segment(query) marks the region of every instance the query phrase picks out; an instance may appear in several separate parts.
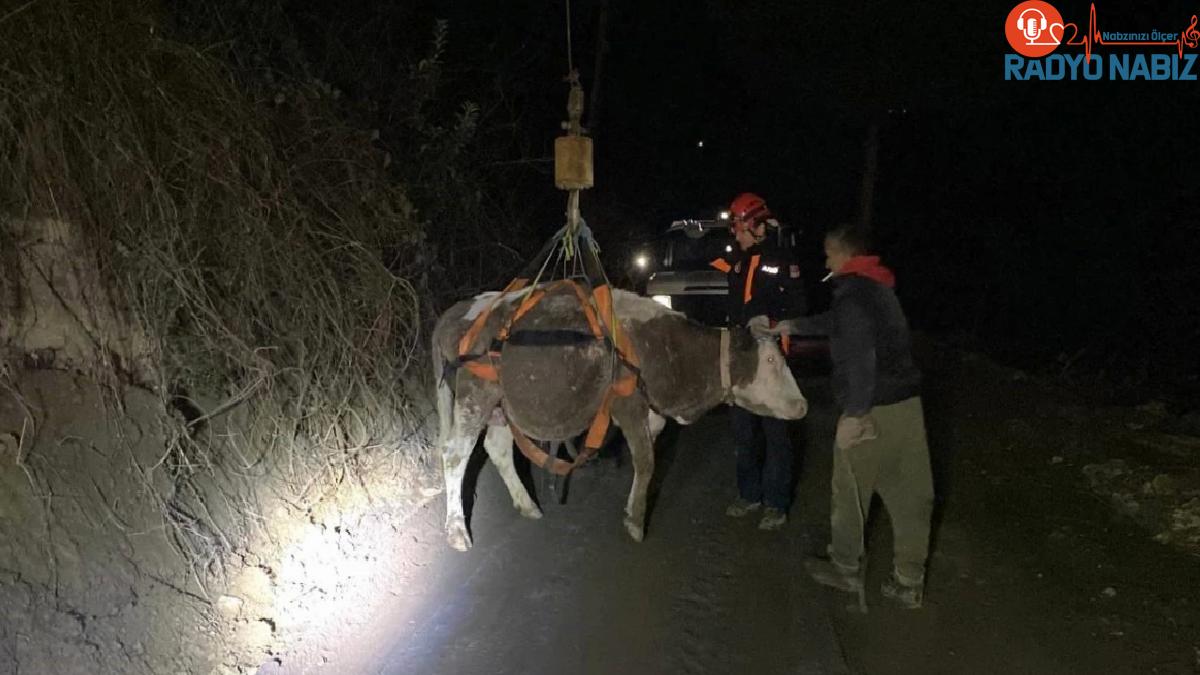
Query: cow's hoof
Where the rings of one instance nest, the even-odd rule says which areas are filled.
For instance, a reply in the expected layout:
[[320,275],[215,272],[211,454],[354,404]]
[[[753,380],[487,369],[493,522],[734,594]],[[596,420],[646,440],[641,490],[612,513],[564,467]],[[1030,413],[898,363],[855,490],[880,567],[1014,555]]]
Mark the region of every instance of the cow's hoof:
[[644,529],[642,525],[636,524],[630,519],[625,519],[624,524],[628,533],[634,541],[639,542],[643,541],[644,535]]
[[521,516],[526,518],[535,520],[543,518],[543,512],[536,506],[532,505],[524,509],[518,506],[516,506]]
[[469,535],[466,531],[465,526],[450,526],[448,533],[448,542],[453,549],[465,552],[471,548],[471,540]]

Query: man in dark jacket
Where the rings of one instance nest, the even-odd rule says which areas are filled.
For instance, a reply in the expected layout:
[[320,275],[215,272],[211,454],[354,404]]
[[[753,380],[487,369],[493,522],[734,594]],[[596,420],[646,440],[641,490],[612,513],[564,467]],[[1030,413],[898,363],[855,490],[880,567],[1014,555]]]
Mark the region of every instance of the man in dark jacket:
[[[806,306],[800,270],[794,259],[768,241],[768,229],[778,225],[762,198],[749,192],[736,197],[730,208],[731,228],[738,247],[725,256],[712,261],[711,266],[727,273],[729,292],[729,322],[731,326],[748,326],[753,321],[769,326],[772,320],[804,313]],[[793,454],[786,420],[759,416],[738,407],[732,407],[730,413],[736,451],[738,498],[726,511],[729,516],[742,517],[766,505],[759,527],[765,530],[775,530],[785,526],[791,501]],[[754,438],[759,427],[765,439],[765,452],[760,454]]]
[[873,494],[878,492],[888,510],[894,529],[894,573],[882,588],[883,595],[909,608],[921,607],[934,495],[920,394],[920,374],[913,362],[908,324],[894,291],[894,275],[874,256],[865,255],[864,241],[851,230],[843,227],[828,234],[825,240],[826,263],[834,284],[831,310],[821,315],[784,321],[773,328],[756,330],[760,335],[782,332],[830,335],[835,399],[841,411],[835,435],[831,520],[832,540],[828,549],[829,559],[808,560],[809,573],[822,584],[861,594],[865,520]]

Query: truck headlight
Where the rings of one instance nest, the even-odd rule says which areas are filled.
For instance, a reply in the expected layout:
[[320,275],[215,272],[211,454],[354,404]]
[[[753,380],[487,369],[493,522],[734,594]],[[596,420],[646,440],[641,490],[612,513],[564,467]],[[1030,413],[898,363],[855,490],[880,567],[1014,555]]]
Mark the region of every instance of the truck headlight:
[[655,301],[669,309],[673,308],[672,307],[672,301],[671,296],[667,295],[655,295],[651,297]]
[[647,255],[643,254],[637,254],[634,259],[634,264],[637,269],[641,270],[645,270],[649,265],[649,259]]

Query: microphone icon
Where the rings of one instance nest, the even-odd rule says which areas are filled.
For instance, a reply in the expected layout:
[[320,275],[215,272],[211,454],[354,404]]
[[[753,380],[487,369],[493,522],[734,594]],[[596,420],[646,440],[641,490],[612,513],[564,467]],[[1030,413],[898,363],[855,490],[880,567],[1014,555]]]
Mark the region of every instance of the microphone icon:
[[[1023,11],[1017,20],[1017,29],[1022,32],[1029,44],[1036,44],[1037,39],[1046,28],[1048,22],[1045,14],[1038,9],[1034,8],[1030,8]],[[1027,20],[1026,16],[1032,14],[1037,14],[1037,20]]]
[[1025,57],[1032,58],[1039,58],[1052,52],[1062,44],[1066,37],[1063,33],[1066,26],[1071,24],[1065,24],[1059,10],[1044,0],[1024,0],[1011,9],[1003,22],[1005,38],[1014,51]]

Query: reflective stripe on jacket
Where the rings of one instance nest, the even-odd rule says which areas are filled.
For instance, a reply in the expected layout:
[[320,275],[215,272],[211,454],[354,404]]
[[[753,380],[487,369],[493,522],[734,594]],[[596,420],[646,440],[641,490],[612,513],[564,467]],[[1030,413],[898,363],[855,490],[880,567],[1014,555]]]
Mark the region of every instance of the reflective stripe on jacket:
[[799,267],[792,256],[773,247],[758,245],[744,251],[735,251],[710,262],[710,266],[726,273],[729,287],[729,300],[728,313],[730,325],[743,326],[754,316],[765,315],[772,321],[802,315],[806,312],[806,299]]

